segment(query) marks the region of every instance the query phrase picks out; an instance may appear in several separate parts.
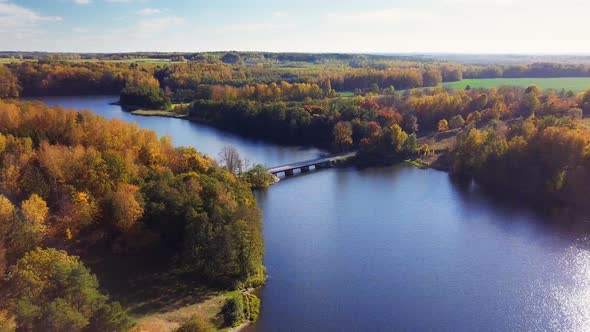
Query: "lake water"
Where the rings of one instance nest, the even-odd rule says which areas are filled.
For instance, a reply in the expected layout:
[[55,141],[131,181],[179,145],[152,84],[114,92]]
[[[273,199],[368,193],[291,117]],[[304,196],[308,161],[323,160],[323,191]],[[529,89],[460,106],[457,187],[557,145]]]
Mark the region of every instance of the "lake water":
[[[381,331],[404,330],[495,331],[590,330],[590,242],[583,234],[587,224],[562,217],[541,215],[525,207],[498,202],[483,193],[474,185],[456,185],[445,172],[400,166],[359,170],[352,168],[323,170],[283,180],[266,191],[255,193],[264,214],[265,262],[269,276],[268,284],[260,291],[262,303],[260,320],[248,331]],[[60,97],[44,98],[49,104],[80,109],[89,109],[108,118],[120,118],[171,136],[177,145],[190,145],[215,157],[223,145],[233,145],[248,159],[271,166],[318,157],[322,152],[313,148],[279,146],[237,136],[181,119],[134,116],[109,103],[117,97]]]

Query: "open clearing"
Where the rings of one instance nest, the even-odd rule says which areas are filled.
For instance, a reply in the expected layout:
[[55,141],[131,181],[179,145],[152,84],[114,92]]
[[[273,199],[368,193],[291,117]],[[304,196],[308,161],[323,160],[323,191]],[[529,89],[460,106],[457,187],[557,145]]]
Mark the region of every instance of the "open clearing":
[[443,86],[455,89],[463,89],[468,86],[472,88],[494,88],[502,86],[510,86],[527,87],[533,84],[537,85],[543,89],[554,89],[559,90],[564,89],[567,91],[571,90],[575,92],[579,92],[584,91],[590,88],[590,77],[576,77],[572,78],[529,78],[507,79],[503,78],[499,79],[466,79],[456,82],[443,83]]

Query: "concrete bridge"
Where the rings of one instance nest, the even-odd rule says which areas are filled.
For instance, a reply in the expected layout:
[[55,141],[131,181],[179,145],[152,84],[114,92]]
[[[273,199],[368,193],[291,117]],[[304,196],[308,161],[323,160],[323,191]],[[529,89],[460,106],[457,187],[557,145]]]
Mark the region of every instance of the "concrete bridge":
[[313,166],[314,169],[327,168],[334,166],[338,161],[348,159],[356,156],[357,152],[349,152],[345,153],[317,159],[293,163],[285,165],[269,168],[268,172],[276,176],[277,176],[281,173],[285,173],[285,176],[290,176],[294,175],[294,171],[298,169],[303,173],[309,172]]

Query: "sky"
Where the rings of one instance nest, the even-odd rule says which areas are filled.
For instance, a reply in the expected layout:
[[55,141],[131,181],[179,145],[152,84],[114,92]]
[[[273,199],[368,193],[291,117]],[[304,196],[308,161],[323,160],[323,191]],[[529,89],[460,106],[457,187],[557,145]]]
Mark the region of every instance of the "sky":
[[590,53],[588,14],[590,10],[590,0],[361,0],[247,0],[241,1],[219,0],[199,1],[161,0],[0,0],[0,51],[98,52],[173,51],[185,52],[208,51],[267,51],[373,53],[546,53],[554,54]]

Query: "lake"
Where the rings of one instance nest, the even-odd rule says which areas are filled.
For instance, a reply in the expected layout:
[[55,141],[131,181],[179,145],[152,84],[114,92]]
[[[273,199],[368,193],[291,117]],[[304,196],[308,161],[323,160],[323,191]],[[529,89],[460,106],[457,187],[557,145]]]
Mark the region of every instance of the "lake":
[[[517,203],[509,204],[486,195],[474,184],[455,184],[445,172],[400,166],[360,169],[350,168],[323,170],[283,180],[266,191],[255,193],[264,213],[265,263],[269,277],[268,283],[259,291],[262,302],[260,320],[247,331],[338,331],[447,330],[458,331],[491,330],[558,330],[581,331],[590,330],[590,242],[585,236],[586,223],[555,215],[541,214]],[[154,130],[160,135],[170,135],[177,145],[189,145],[215,157],[224,145],[233,145],[250,161],[272,166],[318,157],[323,151],[307,147],[286,147],[245,138],[182,119],[135,116],[110,103],[118,97],[95,97],[61,97],[43,98],[48,104],[80,109],[89,109],[108,118],[120,118]]]

